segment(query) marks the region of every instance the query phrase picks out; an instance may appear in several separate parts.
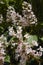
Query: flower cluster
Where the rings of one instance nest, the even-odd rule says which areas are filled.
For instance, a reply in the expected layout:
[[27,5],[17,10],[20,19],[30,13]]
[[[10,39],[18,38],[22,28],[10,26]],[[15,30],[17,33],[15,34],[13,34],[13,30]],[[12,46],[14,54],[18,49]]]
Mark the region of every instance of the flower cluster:
[[[14,8],[15,7],[10,6],[8,7],[6,17],[6,21],[8,22],[12,22],[13,24],[25,26],[30,26],[32,24],[36,24],[37,23],[37,19],[32,10],[32,8],[31,4],[24,1],[22,5],[22,14],[21,16],[18,12],[17,14]],[[3,17],[1,13],[0,15],[0,23],[2,23],[3,19]],[[23,15],[23,16],[22,17],[22,15]]]
[[32,10],[32,7],[30,3],[25,2],[24,1],[22,5],[24,6],[22,7],[23,9],[22,13],[23,11],[23,15],[26,20],[28,24],[29,26],[29,24],[33,24],[37,23],[37,19]]
[[[28,42],[27,39],[29,39],[31,37],[31,35],[27,33],[24,36],[22,35],[22,32],[23,30],[22,30],[22,26],[17,26],[16,30],[17,29],[17,32],[14,32],[14,30],[13,27],[11,27],[9,28],[9,33],[10,33],[9,35],[11,36],[13,36],[15,37],[18,38],[18,42],[13,41],[11,44],[12,44],[13,47],[15,47],[17,45],[17,48],[15,49],[15,59],[17,62],[18,60],[20,61],[19,65],[26,65],[26,62],[28,58],[28,56],[32,55],[33,57],[36,58],[36,57],[41,57],[43,55],[43,49],[42,46],[40,46],[38,45],[38,42],[34,40],[32,40],[32,42]],[[36,49],[34,49],[34,47],[38,47],[39,46],[39,48]],[[25,37],[25,40],[23,40],[23,37]],[[20,60],[19,60],[20,57]],[[31,41],[31,40],[30,40]]]
[[[21,25],[21,26],[30,26],[31,24],[34,24],[37,23],[37,19],[32,10],[32,6],[29,3],[26,2],[23,2],[22,7],[23,10],[22,10],[22,15],[19,14],[20,14],[15,12],[15,9],[11,6],[9,6],[7,11],[7,15],[6,16],[7,16],[7,20],[6,20],[7,22],[12,22],[13,24],[16,24],[16,25]],[[22,16],[23,15],[23,16]]]
[[6,39],[2,34],[0,37],[0,61],[1,65],[3,65],[5,56],[6,55],[4,47],[4,43]]
[[[4,58],[5,58],[6,54],[8,54],[10,56],[12,54],[14,57],[12,57],[12,58],[14,58],[15,61],[19,61],[19,65],[26,65],[26,61],[29,59],[30,56],[32,56],[33,58],[35,58],[37,57],[40,58],[43,55],[43,49],[41,45],[39,46],[39,43],[38,43],[39,42],[31,38],[33,36],[28,33],[27,33],[27,31],[25,31],[23,29],[25,29],[26,28],[26,26],[29,26],[33,24],[36,24],[37,23],[37,19],[32,10],[32,7],[31,4],[24,1],[22,5],[22,15],[20,15],[19,13],[16,12],[13,6],[9,6],[6,13],[6,20],[5,23],[7,22],[9,25],[8,25],[8,27],[6,27],[7,31],[4,32],[0,37],[0,60],[3,60],[4,61]],[[3,16],[0,14],[0,23],[2,23],[3,20]],[[7,52],[9,52],[9,50],[6,50],[6,48],[8,49],[8,48],[10,48],[9,46],[11,46],[11,49],[10,50],[12,51],[10,52],[9,54]],[[34,47],[38,47],[36,49]],[[22,33],[24,32],[25,34]],[[9,24],[9,23],[11,23]],[[12,24],[10,25],[10,24]],[[25,27],[23,28],[23,27]],[[12,50],[12,49],[14,49]],[[7,25],[7,24],[6,25]],[[4,27],[4,26],[3,26]],[[16,30],[16,31],[15,30]],[[13,53],[12,53],[13,52]],[[11,53],[11,54],[10,53]],[[11,57],[10,58],[11,58]]]
[[[17,62],[20,57],[20,64],[18,65],[26,65],[26,62],[28,58],[28,56],[32,55],[34,58],[41,57],[43,54],[43,50],[42,46],[39,46],[39,48],[35,49],[33,49],[34,45],[36,47],[38,47],[38,43],[37,41],[33,40],[32,43],[31,43],[24,41],[20,42],[22,41],[19,42],[17,48],[15,50],[15,59]],[[28,35],[28,37],[29,37],[29,36]],[[27,37],[26,36],[26,38],[27,38]]]

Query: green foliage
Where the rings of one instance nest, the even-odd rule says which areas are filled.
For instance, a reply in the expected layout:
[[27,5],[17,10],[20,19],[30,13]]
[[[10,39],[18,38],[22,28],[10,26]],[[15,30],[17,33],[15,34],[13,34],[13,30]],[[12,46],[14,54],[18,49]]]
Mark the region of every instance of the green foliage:
[[17,12],[21,13],[22,9],[22,4],[23,0],[15,0],[14,7],[16,11]]
[[30,35],[30,37],[26,40],[30,43],[32,43],[33,39],[35,41],[38,41],[38,39],[36,35]]
[[43,37],[39,38],[43,41]]
[[10,57],[7,55],[6,54],[5,61],[5,62],[9,62],[10,64]]

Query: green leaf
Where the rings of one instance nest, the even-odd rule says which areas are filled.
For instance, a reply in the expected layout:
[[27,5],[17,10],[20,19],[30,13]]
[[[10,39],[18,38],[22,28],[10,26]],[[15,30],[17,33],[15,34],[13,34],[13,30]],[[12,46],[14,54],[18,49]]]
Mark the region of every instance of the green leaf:
[[38,41],[38,37],[35,35],[33,35],[33,40]]
[[43,41],[43,37],[39,38]]
[[6,62],[10,62],[10,57],[7,55],[6,54],[5,60]]
[[27,40],[27,42],[32,43],[33,40],[38,41],[38,39],[36,35],[30,35],[30,36]]

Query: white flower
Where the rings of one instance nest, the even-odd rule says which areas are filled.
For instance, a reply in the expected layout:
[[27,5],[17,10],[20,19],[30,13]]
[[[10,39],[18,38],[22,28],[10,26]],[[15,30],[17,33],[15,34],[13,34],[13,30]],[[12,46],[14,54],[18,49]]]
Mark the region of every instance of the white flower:
[[33,17],[35,17],[34,13],[32,16]]
[[23,54],[22,53],[19,65],[26,65],[26,56],[27,55]]
[[11,14],[12,23],[16,23],[16,12],[15,11],[11,11],[10,10]]
[[33,55],[37,57],[38,56],[39,58],[39,53],[37,51],[36,54]]
[[22,40],[22,35],[21,31],[18,31],[17,29],[17,34],[16,35],[18,39],[19,37],[19,40]]
[[11,6],[9,6],[8,8],[9,10],[13,10],[15,9]]
[[32,43],[33,46],[38,46],[38,45],[37,41],[33,40]]
[[35,21],[34,21],[29,24],[35,24]]
[[19,54],[15,54],[15,60],[17,60],[17,62],[20,55]]
[[34,14],[31,10],[31,14],[33,15]]
[[9,27],[9,35],[12,36],[14,35],[15,37],[16,35],[13,28],[14,27]]
[[12,43],[12,46],[16,47],[14,46],[17,45],[17,43]]
[[22,32],[22,28],[23,27],[19,26],[17,27],[17,31]]
[[42,56],[42,52],[39,52],[39,56]]
[[0,48],[4,47],[3,46],[3,41],[0,41]]
[[4,4],[4,2],[2,1],[0,1],[1,4]]
[[22,28],[23,27],[19,26],[17,28],[17,32],[16,35],[18,39],[19,37],[19,40],[22,40]]
[[5,57],[1,56],[0,58],[0,62],[2,59],[2,64],[3,62]]
[[32,48],[30,48],[26,47],[26,53],[28,54],[32,52]]
[[26,38],[26,39],[31,37],[28,33],[23,36]]
[[21,14],[20,16],[18,12],[17,15],[16,13],[17,17],[20,17],[21,19]]
[[28,12],[31,12],[31,10],[28,10]]
[[21,53],[23,44],[21,43],[19,44],[18,45],[18,46],[16,50],[14,51],[17,53]]
[[43,49],[40,45],[40,49],[39,47],[40,51],[43,51]]
[[2,36],[1,34],[0,39],[3,38],[3,34]]
[[42,56],[42,52],[38,51],[40,52],[36,52],[34,55],[34,56],[38,56],[38,57]]
[[39,51],[43,52],[43,48],[41,46],[36,50],[41,50]]
[[31,11],[32,8],[31,4],[28,4],[28,6],[30,9]]
[[24,1],[22,5],[27,5],[28,3]]
[[2,48],[1,47],[0,53],[4,55],[5,55],[5,50]]
[[26,42],[23,42],[24,45],[28,45],[30,43]]

